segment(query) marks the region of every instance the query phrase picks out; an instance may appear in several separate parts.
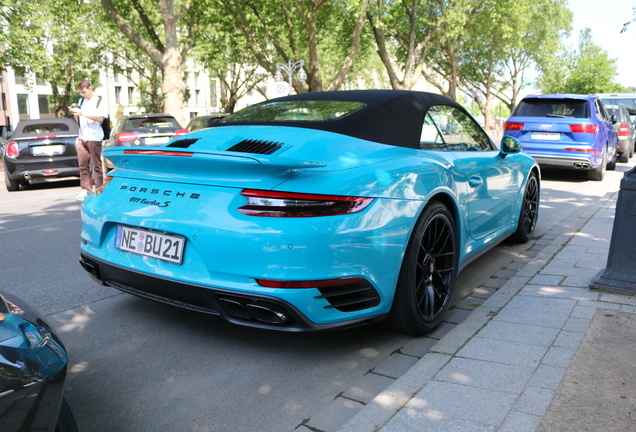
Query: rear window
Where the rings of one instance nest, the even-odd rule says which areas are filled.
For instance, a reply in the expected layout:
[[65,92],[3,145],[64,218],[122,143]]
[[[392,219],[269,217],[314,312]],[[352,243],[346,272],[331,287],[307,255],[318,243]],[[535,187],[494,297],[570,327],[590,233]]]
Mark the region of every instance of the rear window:
[[125,124],[123,130],[127,131],[140,129],[151,128],[180,128],[179,124],[174,117],[166,116],[164,117],[140,118],[136,118],[128,119]]
[[526,99],[521,101],[513,113],[513,116],[528,117],[545,117],[568,118],[590,118],[590,113],[589,104],[586,100],[563,99]]
[[70,132],[69,124],[59,123],[51,123],[39,124],[35,124],[25,125],[22,129],[22,133],[26,135],[31,135],[29,134],[38,135],[45,135],[58,133],[63,132]]
[[351,101],[339,101],[319,100],[317,101],[289,101],[275,102],[251,106],[243,109],[222,119],[220,123],[259,122],[324,122],[338,119],[351,114],[365,107],[366,103]]
[[636,115],[636,98],[601,98],[605,105],[614,105],[623,104],[626,108],[630,116]]

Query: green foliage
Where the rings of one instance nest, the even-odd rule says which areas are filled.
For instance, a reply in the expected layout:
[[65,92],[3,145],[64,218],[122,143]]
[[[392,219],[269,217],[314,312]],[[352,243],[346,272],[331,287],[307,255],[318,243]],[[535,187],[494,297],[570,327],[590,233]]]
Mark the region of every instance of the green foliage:
[[617,74],[616,67],[616,60],[609,58],[607,52],[592,42],[591,29],[587,28],[582,30],[579,37],[578,50],[569,51],[563,50],[558,54],[553,56],[550,61],[552,66],[543,74],[538,83],[542,91],[546,93],[567,93],[584,94],[603,93],[620,91],[623,87],[614,81]]

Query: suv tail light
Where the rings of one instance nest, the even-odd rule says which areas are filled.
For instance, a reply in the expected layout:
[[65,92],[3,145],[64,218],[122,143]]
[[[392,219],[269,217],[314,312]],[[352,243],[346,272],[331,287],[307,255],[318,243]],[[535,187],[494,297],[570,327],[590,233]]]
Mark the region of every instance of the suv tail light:
[[6,144],[6,157],[10,157],[14,158],[19,156],[18,146],[16,142],[13,141]]
[[504,129],[507,130],[522,130],[524,126],[524,123],[512,122],[505,122],[504,125]]
[[186,129],[180,129],[176,131],[175,134],[176,137],[180,137],[181,136],[189,133],[190,132]]
[[621,136],[629,136],[629,128],[627,124],[625,123],[621,123],[619,133],[618,135]]
[[248,204],[238,209],[241,213],[251,216],[272,217],[314,217],[350,214],[362,211],[372,202],[373,198],[322,195],[267,191],[246,189],[240,193],[247,197]]
[[118,143],[122,143],[131,142],[137,140],[137,134],[133,132],[120,132],[117,136],[116,138]]
[[586,133],[597,134],[598,132],[598,125],[594,124],[570,124],[569,127],[571,132],[574,133]]

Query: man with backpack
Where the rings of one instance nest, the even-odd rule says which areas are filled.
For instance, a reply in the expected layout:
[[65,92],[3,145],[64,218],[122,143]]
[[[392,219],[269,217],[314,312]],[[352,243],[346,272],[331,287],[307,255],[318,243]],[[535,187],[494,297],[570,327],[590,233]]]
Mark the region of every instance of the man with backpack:
[[74,115],[80,126],[79,136],[76,143],[80,173],[80,183],[82,190],[75,200],[83,201],[89,193],[93,192],[93,181],[90,170],[90,159],[93,163],[94,185],[96,190],[103,186],[103,174],[101,154],[103,140],[106,139],[102,125],[104,121],[108,121],[108,112],[106,104],[101,104],[101,98],[93,94],[91,82],[86,78],[82,78],[78,83],[77,88],[82,97],[79,102],[79,106],[75,105],[70,110]]

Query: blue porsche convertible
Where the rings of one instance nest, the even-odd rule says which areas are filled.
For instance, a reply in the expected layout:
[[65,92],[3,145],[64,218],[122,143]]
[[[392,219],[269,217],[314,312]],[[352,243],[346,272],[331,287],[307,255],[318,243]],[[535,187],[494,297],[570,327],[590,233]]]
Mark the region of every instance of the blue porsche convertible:
[[267,101],[231,114],[210,128],[182,136],[161,147],[123,147],[106,149],[102,154],[114,164],[105,187],[88,197],[82,206],[81,265],[99,283],[145,298],[219,316],[235,324],[287,331],[313,331],[380,321],[397,331],[419,336],[436,328],[448,310],[456,276],[471,261],[506,238],[526,243],[537,222],[541,171],[532,158],[522,153],[518,140],[504,136],[500,150],[462,106],[444,96],[412,91],[364,90],[299,94]]

